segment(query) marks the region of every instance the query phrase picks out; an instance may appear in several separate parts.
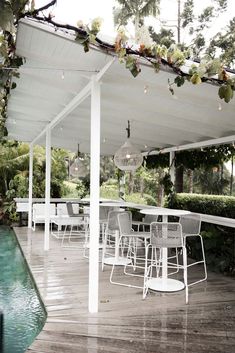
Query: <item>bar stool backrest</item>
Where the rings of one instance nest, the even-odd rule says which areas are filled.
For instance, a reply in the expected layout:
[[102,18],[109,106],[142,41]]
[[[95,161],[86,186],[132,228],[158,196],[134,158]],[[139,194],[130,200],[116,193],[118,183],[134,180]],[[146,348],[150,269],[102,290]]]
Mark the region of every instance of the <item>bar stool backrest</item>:
[[125,235],[129,235],[133,232],[132,229],[132,216],[131,212],[126,211],[121,213],[118,216],[118,222],[120,233],[122,236]]
[[75,217],[77,216],[79,212],[77,213],[74,212],[73,206],[72,202],[68,202],[66,203],[68,214],[70,217]]
[[166,248],[173,248],[182,247],[183,243],[182,228],[180,223],[158,222],[152,222],[150,226],[150,241],[152,246],[159,248],[165,247]]
[[200,233],[201,223],[201,219],[200,215],[193,213],[191,214],[185,215],[180,217],[180,219],[179,223],[181,224],[182,228],[182,233],[185,234],[198,234]]
[[100,206],[99,209],[99,216],[100,220],[107,220],[108,218],[109,211],[113,210],[114,209],[108,206]]
[[119,230],[118,219],[118,215],[121,213],[123,213],[123,211],[109,211],[108,216],[107,228],[105,228],[109,231],[114,231]]

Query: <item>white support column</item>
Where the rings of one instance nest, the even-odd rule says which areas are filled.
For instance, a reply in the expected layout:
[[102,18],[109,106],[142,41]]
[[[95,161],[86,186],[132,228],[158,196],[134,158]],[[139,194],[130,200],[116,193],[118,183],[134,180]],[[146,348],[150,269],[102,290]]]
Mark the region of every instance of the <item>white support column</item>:
[[33,185],[33,149],[34,145],[32,144],[30,144],[29,159],[29,184],[28,201],[28,228],[32,228],[32,203]]
[[174,186],[175,184],[175,153],[176,152],[172,151],[170,153],[170,174],[171,180]]
[[100,84],[93,76],[91,83],[91,121],[90,154],[91,159],[90,160],[90,242],[89,265],[89,312],[94,313],[98,312],[98,297],[99,265],[99,195],[100,173]]
[[50,197],[51,177],[51,129],[48,127],[46,131],[46,172],[45,179],[46,177],[45,184],[45,219],[44,240],[44,250],[47,251],[49,250],[49,245],[50,225]]

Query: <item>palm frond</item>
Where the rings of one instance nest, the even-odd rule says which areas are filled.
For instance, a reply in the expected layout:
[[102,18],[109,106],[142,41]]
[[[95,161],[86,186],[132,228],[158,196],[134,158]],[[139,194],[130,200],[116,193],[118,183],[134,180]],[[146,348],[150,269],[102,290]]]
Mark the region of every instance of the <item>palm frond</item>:
[[159,5],[160,1],[158,0],[147,0],[149,1],[145,1],[145,3],[140,10],[140,16],[142,17],[146,17],[150,15],[155,16],[160,13],[160,9]]
[[133,14],[129,12],[126,8],[120,9],[122,8],[115,8],[113,11],[114,20],[114,24],[117,25],[121,25],[119,24],[126,25],[128,21],[133,15]]

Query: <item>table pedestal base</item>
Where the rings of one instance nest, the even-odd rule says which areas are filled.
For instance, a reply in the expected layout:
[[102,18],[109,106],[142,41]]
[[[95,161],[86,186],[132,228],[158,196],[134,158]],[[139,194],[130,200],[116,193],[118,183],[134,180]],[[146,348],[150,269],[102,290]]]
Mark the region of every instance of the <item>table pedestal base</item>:
[[185,288],[185,287],[184,283],[178,280],[167,278],[166,279],[160,278],[153,278],[148,280],[146,285],[149,289],[157,291],[166,292],[172,292],[179,291]]
[[104,260],[104,264],[107,265],[123,266],[131,264],[132,261],[129,259],[125,257],[117,257],[119,258],[112,257],[108,257],[110,258],[105,258]]

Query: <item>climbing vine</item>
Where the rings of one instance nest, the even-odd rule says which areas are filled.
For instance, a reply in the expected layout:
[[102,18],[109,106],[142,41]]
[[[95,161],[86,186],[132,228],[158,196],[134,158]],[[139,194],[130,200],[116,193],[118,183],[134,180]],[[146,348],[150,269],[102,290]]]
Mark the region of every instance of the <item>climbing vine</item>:
[[171,94],[174,94],[174,86],[179,87],[183,85],[186,80],[190,82],[194,85],[198,85],[204,82],[209,82],[218,85],[218,96],[227,103],[233,98],[235,87],[235,78],[223,67],[223,63],[218,59],[213,59],[208,56],[202,59],[200,63],[193,63],[187,73],[181,68],[190,57],[189,51],[182,51],[175,45],[168,48],[153,41],[150,37],[148,30],[143,25],[139,30],[136,37],[136,43],[131,44],[125,32],[125,28],[121,26],[118,30],[114,44],[107,43],[100,39],[98,35],[102,22],[100,18],[94,19],[90,25],[86,25],[79,21],[75,27],[68,24],[63,25],[54,21],[51,14],[45,15],[43,11],[56,4],[56,0],[51,1],[47,5],[35,10],[34,0],[0,0],[0,27],[1,31],[0,36],[0,139],[7,134],[5,123],[7,116],[7,103],[10,91],[17,86],[13,79],[19,75],[18,70],[19,66],[23,64],[24,59],[15,56],[15,35],[17,28],[18,21],[24,17],[34,18],[39,21],[53,25],[55,29],[59,28],[74,31],[76,41],[83,45],[85,53],[89,51],[90,47],[94,46],[98,47],[102,50],[118,57],[121,64],[124,64],[134,77],[141,73],[141,63],[145,61],[152,66],[155,73],[159,72],[161,68],[166,67],[176,73],[176,78],[171,82],[169,79],[168,86]]

